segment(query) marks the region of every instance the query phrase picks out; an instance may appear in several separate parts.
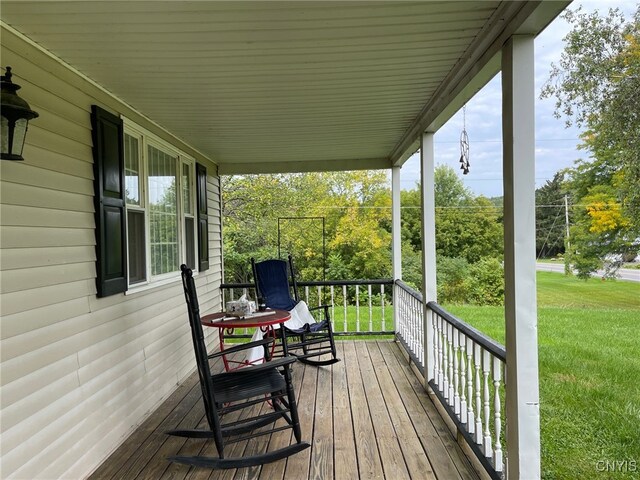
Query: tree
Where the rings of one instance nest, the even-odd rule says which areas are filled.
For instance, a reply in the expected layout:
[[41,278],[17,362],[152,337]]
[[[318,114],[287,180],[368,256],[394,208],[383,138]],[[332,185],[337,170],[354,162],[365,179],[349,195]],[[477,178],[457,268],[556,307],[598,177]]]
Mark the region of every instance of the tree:
[[545,258],[553,257],[563,253],[565,249],[566,226],[565,217],[565,201],[564,172],[556,172],[553,179],[548,181],[541,187],[537,189],[535,193],[536,205],[536,248],[537,256]]
[[400,192],[401,204],[401,229],[402,239],[411,247],[416,251],[421,251],[422,247],[421,226],[422,225],[421,196],[420,186],[417,182],[416,185],[412,190],[403,190]]
[[460,178],[456,175],[456,171],[451,167],[444,165],[439,165],[435,167],[434,176],[434,193],[436,206],[447,206],[449,207],[462,205],[470,201],[474,197],[464,185]]
[[574,207],[576,214],[576,220],[570,231],[571,245],[570,260],[580,278],[589,278],[592,272],[600,268],[605,270],[604,276],[613,276],[630,252],[635,257],[636,245],[633,240],[627,237],[629,229],[630,221],[623,213],[621,206],[616,197],[615,191],[611,187],[604,185],[599,185],[590,189],[590,193],[582,198],[582,204]]
[[[476,279],[469,276],[481,272],[481,268],[471,268],[477,263],[486,258],[493,258],[500,264],[503,248],[503,230],[501,222],[501,208],[490,200],[482,196],[475,197],[464,185],[453,169],[447,166],[439,166],[435,169],[436,251],[438,259],[438,280],[439,296],[444,301],[454,302],[477,301],[479,296],[471,296],[471,287],[477,284]],[[416,261],[422,249],[421,236],[421,207],[420,188],[417,184],[413,190],[403,191],[401,195],[402,207],[403,259],[403,276],[407,277],[404,271],[411,272],[411,283],[419,289],[422,282],[421,276],[415,274],[415,265],[420,265]],[[502,272],[500,268],[493,271],[501,278]],[[496,293],[501,297],[501,289]],[[476,292],[482,290],[474,287]]]
[[[565,38],[565,48],[558,65],[552,65],[550,78],[543,90],[542,97],[556,97],[556,115],[565,117],[568,125],[574,123],[583,130],[581,146],[591,153],[591,159],[576,161],[576,166],[568,171],[569,185],[576,204],[575,219],[577,223],[572,232],[570,255],[580,275],[585,276],[604,264],[606,259],[630,251],[637,251],[640,232],[640,94],[640,6],[628,22],[619,10],[610,10],[604,17],[596,13],[587,14],[579,10],[566,12],[563,17],[573,24],[573,29]],[[589,204],[593,201],[600,203],[603,195],[607,196],[606,203],[613,202],[619,205],[614,228],[594,227],[593,220],[597,223],[610,216],[614,209],[608,208],[606,214],[593,215],[600,208]]]

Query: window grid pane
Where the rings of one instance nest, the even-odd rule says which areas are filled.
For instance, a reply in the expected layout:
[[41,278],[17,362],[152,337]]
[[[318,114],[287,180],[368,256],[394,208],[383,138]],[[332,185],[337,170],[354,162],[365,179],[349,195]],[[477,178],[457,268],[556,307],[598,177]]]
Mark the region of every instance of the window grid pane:
[[146,281],[146,248],[145,235],[144,212],[137,210],[130,210],[127,212],[128,220],[128,242],[129,264],[129,283],[133,284]]
[[138,139],[130,135],[125,134],[124,138],[125,162],[125,175],[126,203],[129,205],[140,205],[140,169],[139,148]]
[[154,147],[148,146],[149,166],[148,180],[149,190],[149,202],[151,261],[152,275],[158,275],[178,270],[179,260],[177,190],[177,158]]
[[182,166],[182,174],[183,196],[183,205],[184,213],[189,215],[193,213],[192,198],[192,170],[191,165],[185,163]]
[[185,233],[186,253],[186,257],[185,262],[190,269],[195,269],[195,233],[194,235],[195,227],[195,219],[192,217],[185,217],[184,221],[185,225]]

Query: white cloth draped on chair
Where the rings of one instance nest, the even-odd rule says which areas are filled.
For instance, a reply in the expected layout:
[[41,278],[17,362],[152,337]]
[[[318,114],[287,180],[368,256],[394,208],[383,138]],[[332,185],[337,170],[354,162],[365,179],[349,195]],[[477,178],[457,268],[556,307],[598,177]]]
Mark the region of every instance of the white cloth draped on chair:
[[[291,318],[283,324],[290,329],[298,329],[303,327],[307,324],[317,323],[310,311],[305,301],[299,301],[295,306],[293,310],[290,310]],[[246,360],[250,362],[258,360],[264,356],[264,351],[262,347],[254,347],[247,352],[246,356]],[[251,341],[259,340],[263,338],[263,333],[258,327],[252,337]],[[279,328],[279,325],[275,325],[275,328]]]

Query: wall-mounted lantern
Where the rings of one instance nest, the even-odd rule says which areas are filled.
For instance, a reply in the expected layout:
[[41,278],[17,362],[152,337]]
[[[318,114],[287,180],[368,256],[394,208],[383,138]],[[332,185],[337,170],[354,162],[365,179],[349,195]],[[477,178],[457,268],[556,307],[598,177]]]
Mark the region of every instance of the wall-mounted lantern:
[[30,109],[29,104],[15,93],[22,87],[11,82],[12,73],[11,68],[7,65],[5,75],[1,76],[1,100],[0,105],[1,127],[1,159],[6,160],[24,160],[22,153],[29,120],[38,117],[38,113]]

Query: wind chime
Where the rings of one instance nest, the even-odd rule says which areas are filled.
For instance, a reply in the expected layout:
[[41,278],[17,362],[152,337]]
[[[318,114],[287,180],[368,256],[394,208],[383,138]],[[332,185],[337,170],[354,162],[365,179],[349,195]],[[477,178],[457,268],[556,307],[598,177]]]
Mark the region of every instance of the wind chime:
[[469,141],[468,136],[466,130],[466,104],[463,108],[463,129],[461,133],[460,140],[460,148],[461,152],[460,161],[461,165],[460,169],[463,170],[463,174],[465,175],[469,173],[470,164],[469,161]]

